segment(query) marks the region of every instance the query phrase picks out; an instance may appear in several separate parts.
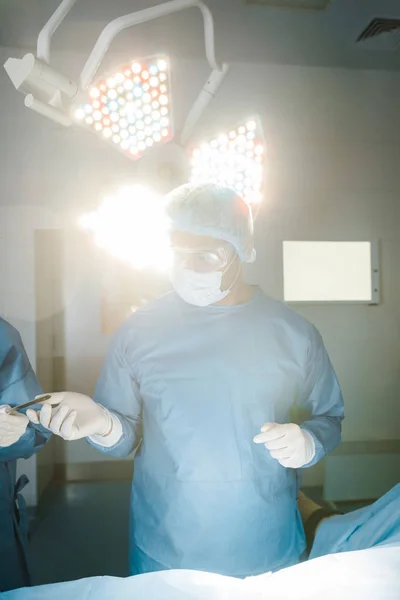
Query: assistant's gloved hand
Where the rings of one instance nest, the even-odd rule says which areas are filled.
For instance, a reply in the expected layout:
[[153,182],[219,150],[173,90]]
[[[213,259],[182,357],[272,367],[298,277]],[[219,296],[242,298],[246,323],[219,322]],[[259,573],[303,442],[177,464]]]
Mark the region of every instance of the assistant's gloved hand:
[[267,423],[261,429],[261,433],[254,437],[254,443],[263,443],[270,453],[271,457],[275,458],[283,466],[289,468],[299,468],[309,463],[315,457],[315,444],[312,435],[302,429],[296,424],[285,424]]
[[[40,412],[33,410],[27,410],[27,416],[32,423],[41,425],[66,440],[75,440],[90,436],[107,436],[111,431],[113,427],[113,422],[109,411],[99,404],[95,402],[88,396],[82,394],[71,392],[52,393],[48,401],[44,402]],[[54,407],[58,402],[58,407]]]
[[23,414],[7,414],[12,408],[8,405],[4,405],[0,407],[0,447],[8,447],[17,442],[25,432],[30,420]]

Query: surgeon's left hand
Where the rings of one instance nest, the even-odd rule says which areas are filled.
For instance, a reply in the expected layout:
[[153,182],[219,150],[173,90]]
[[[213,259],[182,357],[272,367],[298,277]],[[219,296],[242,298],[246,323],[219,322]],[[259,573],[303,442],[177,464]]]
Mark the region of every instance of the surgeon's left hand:
[[295,424],[286,424],[266,423],[261,429],[261,433],[254,437],[254,442],[258,444],[263,443],[270,453],[271,457],[277,460],[283,466],[289,468],[299,468],[309,463],[315,457],[315,444],[312,435]]

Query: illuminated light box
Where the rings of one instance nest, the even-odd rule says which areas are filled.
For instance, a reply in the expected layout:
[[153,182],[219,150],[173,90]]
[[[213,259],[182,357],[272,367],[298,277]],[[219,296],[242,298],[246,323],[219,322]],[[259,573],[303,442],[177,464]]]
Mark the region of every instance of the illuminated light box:
[[379,269],[378,244],[370,242],[332,242],[320,241],[316,242],[300,241],[284,241],[283,246],[283,264],[284,300],[290,302],[333,303],[346,303],[379,304]]

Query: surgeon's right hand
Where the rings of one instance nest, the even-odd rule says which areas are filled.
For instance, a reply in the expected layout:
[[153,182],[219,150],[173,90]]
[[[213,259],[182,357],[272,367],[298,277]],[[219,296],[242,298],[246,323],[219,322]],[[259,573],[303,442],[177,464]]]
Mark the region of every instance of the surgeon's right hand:
[[0,406],[0,447],[8,447],[17,442],[24,434],[29,423],[28,418],[23,414],[9,414],[11,407],[7,405]]
[[[44,403],[40,411],[30,410],[27,411],[27,416],[32,423],[39,424],[66,440],[75,440],[91,436],[98,436],[102,437],[110,434],[113,428],[113,420],[108,410],[88,396],[82,394],[70,392],[51,393],[51,397]],[[53,407],[57,404],[56,408]]]

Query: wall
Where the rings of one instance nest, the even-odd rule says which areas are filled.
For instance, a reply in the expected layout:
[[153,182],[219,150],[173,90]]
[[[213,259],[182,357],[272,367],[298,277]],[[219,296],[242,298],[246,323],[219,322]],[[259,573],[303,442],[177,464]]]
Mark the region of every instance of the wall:
[[[346,441],[399,438],[400,274],[397,263],[400,252],[400,160],[400,73],[236,64],[203,119],[201,130],[205,132],[227,127],[243,116],[261,115],[268,147],[269,173],[265,200],[257,224],[258,262],[248,271],[249,280],[260,283],[271,296],[282,297],[281,240],[347,240],[380,239],[382,252],[382,305],[373,308],[354,306],[311,306],[301,308],[301,312],[318,326],[322,333],[343,387],[347,415],[342,436]],[[1,109],[0,113],[2,188],[0,212],[1,274],[0,310],[21,328],[30,356],[34,359],[33,232],[35,228],[75,226],[76,218],[93,205],[110,182],[133,178],[136,166],[89,134],[79,130],[66,130],[25,109],[22,97],[15,92],[4,74],[0,71]],[[79,302],[73,305],[77,315],[82,310],[89,316],[80,332],[82,355],[92,356],[91,345],[101,355],[108,340],[99,334],[99,299],[89,277],[80,289]],[[174,62],[174,112],[179,124],[208,73],[205,63]],[[67,366],[74,384],[89,392],[96,378],[100,356],[84,364],[72,355]],[[57,63],[74,76],[82,60],[72,55],[55,56]],[[70,461],[94,460],[94,454],[83,444],[67,454]],[[306,477],[308,483],[321,483],[324,467],[318,467]],[[0,59],[17,54],[2,49]]]
[[[63,291],[65,306],[64,318],[65,326],[65,389],[76,391],[92,395],[110,337],[102,334],[101,325],[101,300],[102,286],[101,255],[89,240],[80,233],[64,235],[63,245],[64,251],[64,282]],[[92,448],[83,439],[73,444],[63,443],[58,443],[57,458],[57,463],[73,463],[102,462],[110,459]]]

